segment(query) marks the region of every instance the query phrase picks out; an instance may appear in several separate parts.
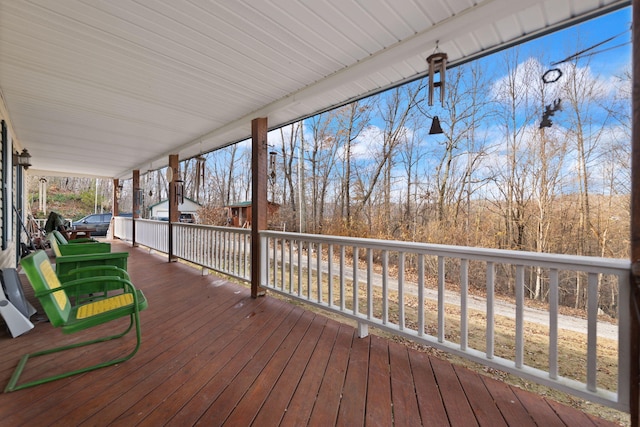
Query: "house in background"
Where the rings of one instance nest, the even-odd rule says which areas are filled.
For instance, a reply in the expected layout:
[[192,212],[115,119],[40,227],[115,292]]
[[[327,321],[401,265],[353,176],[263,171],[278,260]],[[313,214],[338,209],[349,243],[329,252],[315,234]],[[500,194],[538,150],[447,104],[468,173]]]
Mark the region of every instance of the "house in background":
[[[229,226],[247,228],[251,228],[252,215],[251,211],[252,201],[247,201],[225,206],[227,218],[227,225]],[[267,202],[267,218],[273,218],[278,213],[280,206],[279,204],[271,202]]]
[[[159,220],[168,220],[169,216],[169,203],[166,199],[149,207],[149,218]],[[181,216],[181,222],[193,222],[191,221],[182,221],[183,215],[190,214],[191,218],[195,218],[199,209],[201,208],[201,205],[191,199],[185,198],[183,203],[178,204],[178,210]]]

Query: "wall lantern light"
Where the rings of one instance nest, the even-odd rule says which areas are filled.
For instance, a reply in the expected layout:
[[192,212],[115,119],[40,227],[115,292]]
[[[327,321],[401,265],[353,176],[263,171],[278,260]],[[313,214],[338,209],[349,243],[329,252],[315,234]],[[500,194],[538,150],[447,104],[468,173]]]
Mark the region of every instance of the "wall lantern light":
[[30,162],[31,156],[29,153],[26,148],[24,149],[23,149],[21,153],[17,153],[13,154],[13,161],[15,165],[22,166],[25,170],[32,165],[31,164]]

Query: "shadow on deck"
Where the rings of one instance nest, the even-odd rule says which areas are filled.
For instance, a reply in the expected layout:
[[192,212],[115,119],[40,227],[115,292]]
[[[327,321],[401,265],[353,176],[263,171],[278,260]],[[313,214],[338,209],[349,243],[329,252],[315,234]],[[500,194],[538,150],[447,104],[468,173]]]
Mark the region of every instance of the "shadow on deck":
[[[28,389],[0,395],[0,425],[149,425],[263,426],[344,425],[398,426],[441,425],[467,426],[532,425],[555,426],[614,425],[576,410],[376,336],[358,339],[354,328],[269,296],[252,300],[248,289],[215,276],[202,276],[199,271],[179,263],[167,263],[166,258],[148,254],[145,250],[114,242],[113,250],[130,251],[129,270],[134,284],[145,292],[150,308],[141,313],[143,336],[142,348],[134,358],[122,364]],[[3,389],[22,353],[79,339],[73,335],[65,336],[45,322],[41,322],[29,333],[14,339],[0,331],[0,379]],[[29,361],[24,377],[44,372],[51,373],[59,366],[79,365],[128,351],[134,340],[132,336],[123,342],[104,344],[60,354],[55,358]],[[33,293],[23,277],[28,296]]]

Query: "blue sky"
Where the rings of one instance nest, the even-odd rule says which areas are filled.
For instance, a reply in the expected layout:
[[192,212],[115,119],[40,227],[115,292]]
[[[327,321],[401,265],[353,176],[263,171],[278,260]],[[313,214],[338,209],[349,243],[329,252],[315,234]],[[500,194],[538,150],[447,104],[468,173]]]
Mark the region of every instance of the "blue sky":
[[[524,56],[535,56],[542,50],[547,53],[550,59],[549,67],[552,62],[562,60],[572,54],[601,42],[611,37],[618,36],[613,40],[584,53],[603,51],[590,57],[591,65],[595,72],[606,75],[618,72],[630,64],[631,48],[631,8],[627,7],[599,18],[588,21],[579,25],[562,30],[524,44],[520,48]],[[607,50],[621,44],[625,44],[625,46]]]

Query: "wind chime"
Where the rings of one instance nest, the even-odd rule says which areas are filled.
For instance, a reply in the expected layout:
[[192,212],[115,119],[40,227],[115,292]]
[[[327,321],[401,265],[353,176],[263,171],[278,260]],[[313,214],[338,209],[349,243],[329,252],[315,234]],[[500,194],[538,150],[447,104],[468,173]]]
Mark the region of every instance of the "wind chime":
[[[436,42],[436,52],[427,57],[426,60],[428,64],[429,83],[428,104],[429,106],[433,106],[433,101],[435,89],[439,89],[441,107],[444,107],[445,86],[446,78],[446,67],[448,56],[446,53],[441,52],[437,52],[438,46]],[[434,116],[433,119],[429,134],[439,134],[443,133],[438,116]],[[434,80],[437,73],[439,77],[438,81]]]
[[195,184],[196,188],[200,188],[201,184],[204,190],[205,176],[205,168],[206,158],[201,155],[196,157],[196,169]]

